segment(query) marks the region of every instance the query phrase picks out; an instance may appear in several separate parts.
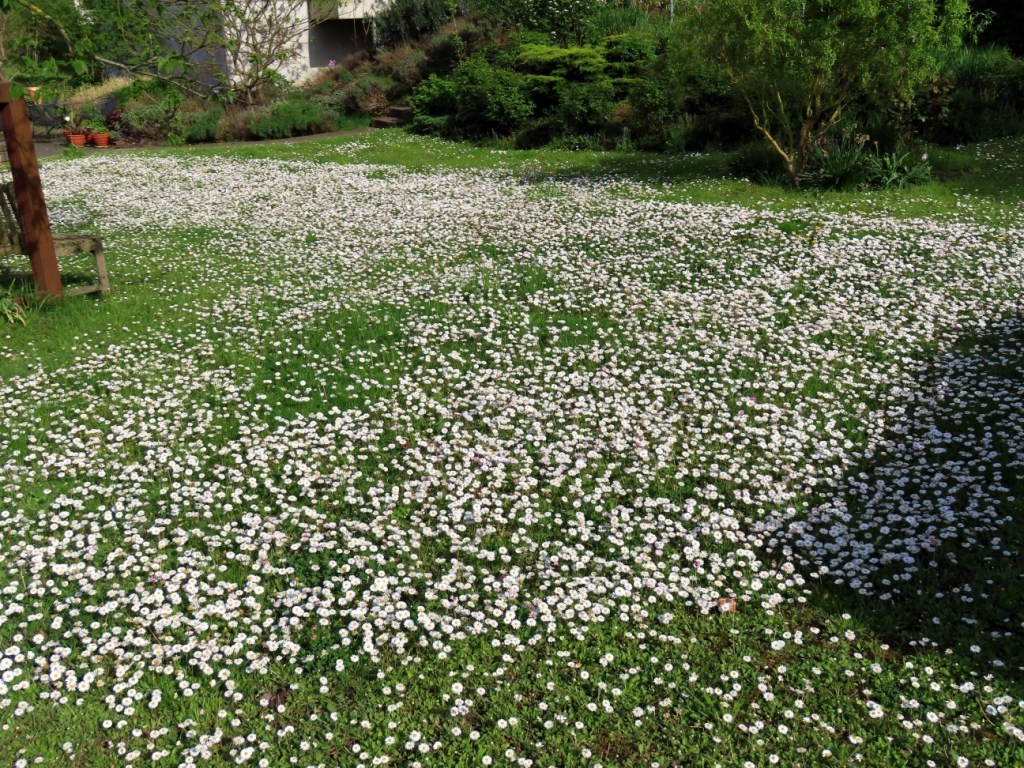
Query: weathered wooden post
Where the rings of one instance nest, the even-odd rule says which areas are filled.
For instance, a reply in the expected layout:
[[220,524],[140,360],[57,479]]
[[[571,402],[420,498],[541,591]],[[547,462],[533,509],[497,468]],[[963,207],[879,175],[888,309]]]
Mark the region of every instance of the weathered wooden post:
[[0,116],[21,222],[21,228],[32,269],[34,283],[39,297],[63,298],[62,284],[40,178],[31,125],[23,97],[12,98],[10,83],[0,82]]

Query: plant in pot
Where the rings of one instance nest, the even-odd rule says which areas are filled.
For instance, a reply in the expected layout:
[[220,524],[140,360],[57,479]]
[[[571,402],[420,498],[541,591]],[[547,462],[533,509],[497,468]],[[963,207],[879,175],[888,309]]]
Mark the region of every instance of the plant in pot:
[[84,124],[88,138],[89,143],[97,147],[105,147],[109,145],[110,137],[109,129],[103,121],[95,118],[88,121]]
[[65,132],[65,136],[69,143],[75,146],[82,147],[85,145],[86,137],[86,129],[81,115],[78,111],[72,110],[65,117],[66,125]]

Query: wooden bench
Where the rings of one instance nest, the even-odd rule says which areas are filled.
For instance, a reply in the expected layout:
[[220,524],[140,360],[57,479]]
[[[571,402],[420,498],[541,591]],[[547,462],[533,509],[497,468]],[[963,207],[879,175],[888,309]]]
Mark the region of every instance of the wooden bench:
[[[66,296],[94,293],[107,294],[110,288],[101,237],[89,234],[62,234],[54,233],[53,238],[55,251],[58,258],[76,254],[93,254],[97,275],[97,283],[78,287],[65,291]],[[7,255],[27,253],[23,239],[13,182],[0,183],[0,253]]]

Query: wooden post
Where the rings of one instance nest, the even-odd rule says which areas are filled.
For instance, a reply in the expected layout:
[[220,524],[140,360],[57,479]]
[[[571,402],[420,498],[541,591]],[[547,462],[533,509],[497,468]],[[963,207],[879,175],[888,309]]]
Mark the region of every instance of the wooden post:
[[10,83],[0,83],[0,114],[20,217],[21,227],[32,269],[34,283],[40,297],[63,298],[62,284],[40,178],[31,125],[23,98],[11,99]]

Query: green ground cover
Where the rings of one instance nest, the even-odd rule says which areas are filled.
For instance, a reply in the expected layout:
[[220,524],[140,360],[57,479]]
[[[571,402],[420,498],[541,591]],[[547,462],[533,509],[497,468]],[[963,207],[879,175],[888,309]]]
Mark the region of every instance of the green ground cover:
[[1024,758],[1020,470],[1024,453],[1022,144],[1017,140],[933,156],[940,179],[906,191],[807,195],[724,178],[722,157],[492,151],[390,132],[327,141],[114,154],[47,163],[43,174],[56,226],[102,230],[115,289],[108,299],[29,307],[25,325],[0,324],[0,765],[520,765],[525,766],[1022,765]]

